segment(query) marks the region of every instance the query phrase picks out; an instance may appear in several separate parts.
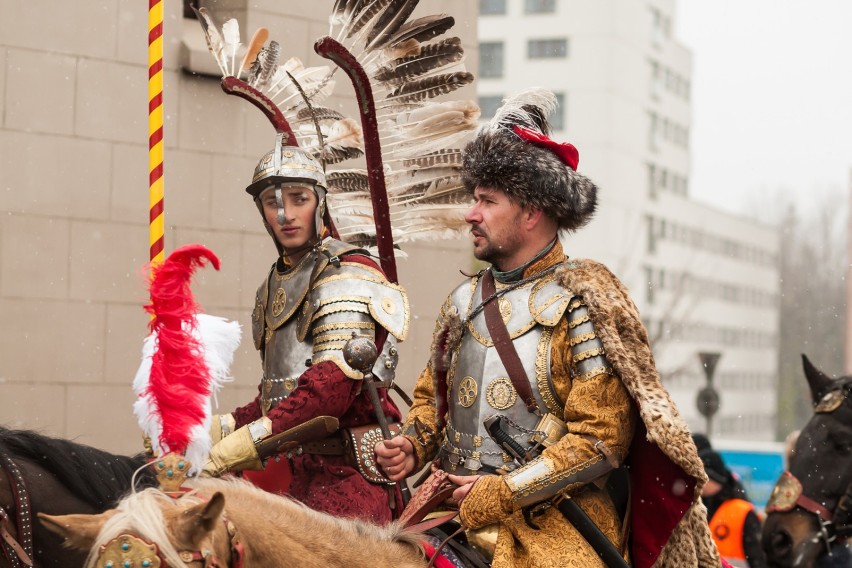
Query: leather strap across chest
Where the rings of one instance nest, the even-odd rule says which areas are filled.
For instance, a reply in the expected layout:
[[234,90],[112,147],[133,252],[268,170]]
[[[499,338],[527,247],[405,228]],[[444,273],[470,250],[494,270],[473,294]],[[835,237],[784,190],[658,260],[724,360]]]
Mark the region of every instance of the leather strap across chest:
[[481,291],[485,321],[495,348],[514,388],[525,403],[529,411],[538,414],[539,406],[533,395],[528,376],[513,344],[505,323],[499,311],[498,302],[494,301],[496,286],[492,271],[487,269],[482,278]]
[[[16,463],[4,452],[0,449],[0,466],[6,474],[15,503],[15,509],[17,513],[15,526],[13,526],[10,518],[6,511],[0,508],[0,536],[3,540],[3,553],[13,568],[24,566],[33,566],[33,554],[31,505],[22,474]],[[17,540],[13,534],[13,532],[17,533]]]

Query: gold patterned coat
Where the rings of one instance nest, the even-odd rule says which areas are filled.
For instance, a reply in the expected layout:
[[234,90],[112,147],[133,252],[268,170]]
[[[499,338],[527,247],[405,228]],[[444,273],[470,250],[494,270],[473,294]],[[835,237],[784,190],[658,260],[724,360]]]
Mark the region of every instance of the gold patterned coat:
[[[524,278],[561,262],[556,274],[565,288],[583,299],[615,372],[573,378],[567,314],[553,327],[551,349],[551,381],[557,397],[564,402],[563,418],[568,427],[568,434],[541,454],[552,471],[568,475],[601,458],[592,440],[600,440],[613,452],[626,457],[631,447],[642,447],[644,440],[630,446],[640,418],[651,439],[689,480],[694,492],[681,498],[683,511],[678,511],[680,521],[670,535],[658,538],[659,545],[642,548],[636,566],[720,566],[706,523],[706,513],[698,498],[705,477],[687,429],[657,375],[644,329],[625,289],[605,267],[590,261],[567,261],[558,243],[551,252],[526,269]],[[538,529],[529,526],[518,503],[520,497],[501,476],[485,475],[476,483],[461,504],[461,521],[472,529],[497,524],[498,534],[493,564],[494,568],[575,567],[604,566],[595,552],[554,506],[532,518]],[[418,465],[424,465],[435,456],[441,437],[437,412],[441,390],[435,383],[437,360],[433,357],[415,385],[415,400],[405,424],[417,455]],[[569,485],[563,492],[571,496],[621,552],[629,559],[621,523],[609,496],[597,483]],[[447,312],[449,304],[444,305],[435,331],[461,336],[458,316]]]

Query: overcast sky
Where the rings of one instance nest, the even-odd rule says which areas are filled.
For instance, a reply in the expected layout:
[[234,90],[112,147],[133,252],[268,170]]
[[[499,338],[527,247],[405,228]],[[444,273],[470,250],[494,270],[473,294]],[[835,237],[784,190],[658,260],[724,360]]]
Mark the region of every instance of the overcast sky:
[[746,212],[781,188],[795,195],[801,205],[811,196],[848,188],[852,163],[852,0],[678,0],[675,34],[693,53],[693,105],[691,193],[695,198],[735,212]]

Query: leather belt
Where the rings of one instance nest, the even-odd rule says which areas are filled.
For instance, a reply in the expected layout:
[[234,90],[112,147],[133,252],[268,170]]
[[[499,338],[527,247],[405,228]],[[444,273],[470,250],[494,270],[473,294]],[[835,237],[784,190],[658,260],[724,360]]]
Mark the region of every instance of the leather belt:
[[347,448],[340,436],[333,436],[319,440],[309,441],[301,444],[302,453],[307,454],[321,455],[338,456],[348,453]]

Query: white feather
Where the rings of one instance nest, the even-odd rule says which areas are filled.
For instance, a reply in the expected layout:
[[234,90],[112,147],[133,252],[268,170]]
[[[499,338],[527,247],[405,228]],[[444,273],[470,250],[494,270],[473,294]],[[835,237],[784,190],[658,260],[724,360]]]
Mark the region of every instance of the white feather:
[[237,51],[240,45],[240,34],[238,21],[232,17],[223,24],[222,33],[224,41],[226,55],[230,60],[230,65],[226,65],[226,69],[229,69],[230,75],[234,75],[235,71]]
[[502,105],[489,122],[487,128],[491,130],[505,128],[507,124],[519,124],[537,132],[542,133],[523,106],[532,106],[539,108],[546,117],[555,110],[558,105],[557,97],[550,91],[539,87],[534,87],[517,94],[504,100]]
[[[226,383],[234,380],[229,371],[235,352],[239,345],[241,337],[240,323],[219,317],[206,314],[198,314],[193,335],[201,345],[204,352],[204,360],[210,375],[210,386],[211,396],[207,403],[205,415],[202,424],[193,428],[191,440],[186,452],[186,458],[193,464],[188,474],[197,476],[206,461],[211,445],[209,430],[212,414],[213,402],[218,408],[217,393]],[[137,396],[133,406],[138,423],[145,434],[150,438],[156,456],[164,452],[159,442],[162,431],[162,424],[153,399],[146,393],[150,382],[151,361],[155,350],[157,339],[156,335],[152,334],[143,339],[142,360],[133,381],[133,389]]]

